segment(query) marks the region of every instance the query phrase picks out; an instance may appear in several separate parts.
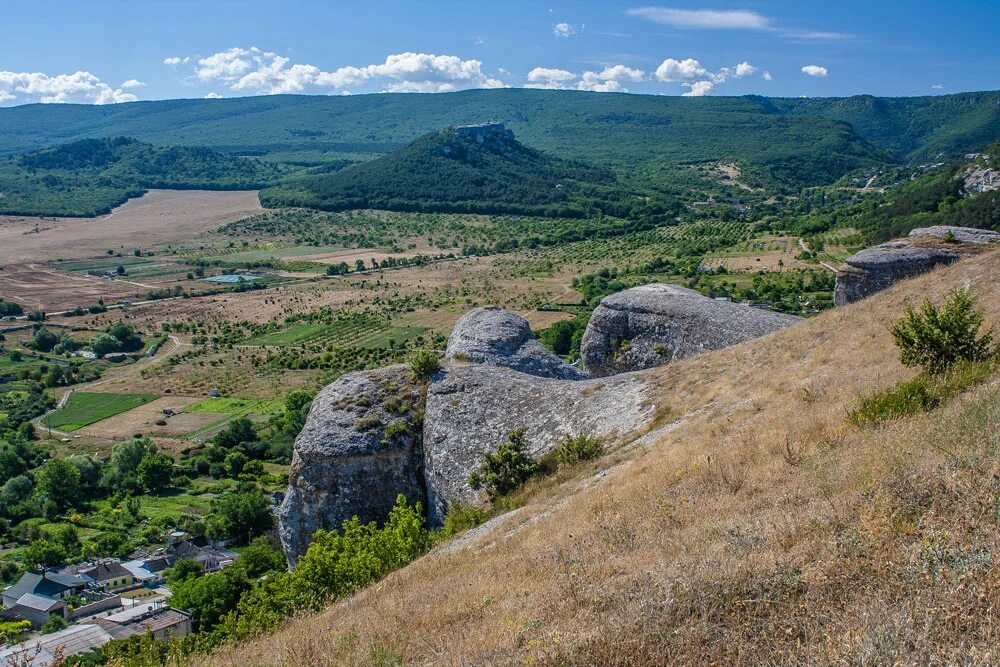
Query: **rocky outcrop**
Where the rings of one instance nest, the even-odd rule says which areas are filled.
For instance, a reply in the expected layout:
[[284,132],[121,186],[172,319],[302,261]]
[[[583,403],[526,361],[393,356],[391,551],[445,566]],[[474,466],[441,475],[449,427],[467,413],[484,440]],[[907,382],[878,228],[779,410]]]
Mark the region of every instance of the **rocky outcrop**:
[[842,306],[863,299],[887,288],[898,281],[929,271],[938,266],[949,264],[968,254],[976,252],[984,245],[1000,241],[1000,234],[986,230],[951,226],[936,226],[912,230],[908,238],[889,242],[861,251],[846,260],[838,272],[834,297],[835,305]]
[[457,365],[448,368],[428,389],[424,436],[425,478],[428,495],[428,513],[431,524],[440,524],[450,502],[476,502],[480,496],[468,486],[469,475],[482,463],[484,453],[495,450],[514,429],[524,428],[534,456],[543,455],[566,437],[583,433],[595,437],[614,439],[649,425],[654,417],[653,406],[645,399],[646,383],[634,373],[601,380],[573,381],[542,379],[496,366]]
[[396,366],[345,375],[321,391],[314,400],[305,426],[296,440],[289,478],[289,488],[280,509],[279,534],[286,554],[292,564],[304,553],[315,530],[339,528],[344,521],[356,515],[364,522],[384,519],[395,503],[397,494],[403,494],[411,501],[426,502],[422,465],[422,400],[420,387],[410,383],[408,367]]
[[586,371],[593,376],[604,376],[658,366],[700,353],[733,345],[777,331],[797,322],[801,318],[725,301],[717,301],[692,290],[670,284],[651,284],[634,288],[605,297],[594,311],[581,342],[581,354]]
[[515,313],[496,307],[487,307],[473,310],[458,320],[447,344],[446,357],[455,360],[508,368],[539,377],[555,378],[571,380],[582,379],[585,375],[572,366],[565,363],[535,339],[526,320]]

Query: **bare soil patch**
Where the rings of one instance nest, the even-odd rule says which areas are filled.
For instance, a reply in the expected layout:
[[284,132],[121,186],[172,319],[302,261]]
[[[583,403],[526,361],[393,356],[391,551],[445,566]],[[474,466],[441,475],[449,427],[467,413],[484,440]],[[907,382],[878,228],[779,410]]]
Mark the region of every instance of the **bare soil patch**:
[[14,216],[0,216],[0,264],[98,256],[110,249],[148,248],[159,244],[186,242],[224,225],[262,210],[255,191],[150,190],[145,196],[130,201],[105,216],[94,218],[49,218]]
[[[128,438],[137,433],[147,434],[153,432],[162,435],[168,435],[166,431],[177,431],[169,435],[183,435],[189,432],[172,428],[171,423],[176,417],[165,418],[163,410],[168,408],[178,410],[201,399],[195,397],[165,396],[123,413],[110,417],[79,430],[80,434],[89,437],[108,439]],[[161,427],[155,425],[155,420],[166,420],[169,426]]]

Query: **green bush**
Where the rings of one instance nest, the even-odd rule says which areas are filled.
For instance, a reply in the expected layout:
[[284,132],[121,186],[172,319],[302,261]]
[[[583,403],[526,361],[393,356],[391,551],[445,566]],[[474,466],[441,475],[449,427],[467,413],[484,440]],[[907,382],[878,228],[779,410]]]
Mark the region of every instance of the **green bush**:
[[578,434],[577,436],[565,438],[559,445],[555,451],[556,460],[562,465],[571,465],[597,458],[603,454],[604,448],[603,441],[598,438],[593,438],[583,434]]
[[941,308],[936,307],[929,299],[925,299],[919,311],[908,305],[904,318],[893,324],[892,334],[901,354],[901,361],[908,366],[920,366],[927,372],[933,374],[941,373],[959,361],[981,361],[993,354],[993,338],[989,331],[980,337],[979,332],[985,316],[975,308],[975,300],[966,288],[953,293]]
[[956,364],[945,373],[936,375],[924,372],[911,379],[861,398],[848,415],[849,421],[858,426],[880,425],[899,418],[933,410],[944,402],[988,378],[995,372],[997,363],[995,357],[982,361],[963,361]]
[[438,357],[432,352],[428,350],[421,350],[416,353],[411,361],[411,375],[414,381],[428,381],[440,368]]
[[495,500],[516,490],[539,470],[539,462],[528,454],[528,442],[523,428],[510,433],[507,441],[500,445],[495,453],[485,453],[483,464],[469,477],[469,484],[474,490],[485,489],[490,499]]
[[445,540],[480,525],[485,522],[488,516],[486,511],[481,507],[459,503],[451,503],[449,507],[441,530],[438,534],[438,539]]

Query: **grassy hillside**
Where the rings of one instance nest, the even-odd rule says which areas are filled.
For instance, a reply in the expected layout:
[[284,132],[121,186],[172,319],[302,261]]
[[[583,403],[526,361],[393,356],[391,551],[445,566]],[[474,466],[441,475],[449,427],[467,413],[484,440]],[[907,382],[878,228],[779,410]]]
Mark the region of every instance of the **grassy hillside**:
[[488,213],[540,214],[555,217],[580,217],[594,210],[625,216],[633,209],[648,207],[644,199],[623,189],[609,170],[550,156],[522,144],[503,128],[494,127],[477,136],[480,141],[450,128],[427,134],[401,149],[381,158],[334,173],[308,177],[262,192],[262,203],[271,206],[303,206],[331,211],[368,208],[389,210]]
[[897,286],[869,300],[832,311],[761,340],[692,358],[649,373],[657,383],[649,397],[664,416],[664,427],[573,476],[536,486],[524,507],[447,549],[436,551],[320,614],[296,619],[275,634],[219,651],[203,665],[436,664],[632,665],[647,664],[993,664],[1000,658],[995,612],[1000,600],[996,560],[1000,539],[996,526],[1000,384],[996,377],[933,411],[876,428],[851,426],[845,415],[863,394],[912,376],[899,362],[887,325],[901,314],[906,303],[929,297],[940,302],[957,285],[974,285],[990,325],[1000,325],[1000,293],[992,277],[1000,271],[1000,252],[975,257]]
[[256,160],[232,157],[202,147],[159,147],[122,137],[110,139],[85,139],[46,149],[0,159],[0,214],[88,216],[106,213],[129,198],[141,195],[148,188],[199,189],[256,189],[276,180],[282,172],[276,167]]
[[201,145],[228,152],[259,151],[276,158],[305,162],[382,155],[441,127],[495,120],[506,122],[524,143],[564,158],[578,159],[632,173],[665,186],[672,184],[677,164],[713,160],[745,162],[755,178],[796,185],[829,182],[850,169],[889,159],[904,159],[917,154],[974,150],[1000,134],[1000,108],[995,103],[999,93],[973,93],[933,98],[828,98],[811,100],[717,97],[692,98],[516,89],[459,92],[440,95],[279,96],[216,100],[175,100],[104,106],[34,105],[0,110],[0,152],[22,150],[83,137],[125,135],[160,144]]

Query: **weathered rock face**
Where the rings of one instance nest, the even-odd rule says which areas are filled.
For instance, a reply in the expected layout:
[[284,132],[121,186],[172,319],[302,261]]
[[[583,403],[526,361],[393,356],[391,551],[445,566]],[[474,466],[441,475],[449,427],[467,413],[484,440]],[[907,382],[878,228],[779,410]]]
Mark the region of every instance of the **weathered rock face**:
[[938,266],[952,263],[966,254],[974,253],[983,245],[1000,241],[1000,234],[986,230],[951,226],[936,226],[911,230],[908,238],[889,242],[863,250],[846,260],[838,272],[834,298],[835,304],[840,306],[855,302],[887,288],[896,282],[929,271]]
[[648,426],[654,417],[652,405],[645,398],[646,384],[641,378],[630,374],[601,380],[575,381],[543,379],[496,366],[456,365],[447,369],[441,378],[432,383],[428,391],[424,435],[425,477],[428,495],[428,515],[432,525],[441,524],[450,502],[476,502],[481,497],[468,486],[469,475],[481,465],[484,453],[494,451],[514,429],[524,428],[534,456],[544,454],[565,437],[583,433],[593,437],[614,438]]
[[314,400],[305,426],[296,440],[289,479],[289,488],[280,510],[280,537],[287,556],[292,564],[304,553],[315,530],[339,528],[344,521],[357,514],[362,521],[384,520],[395,503],[397,494],[403,493],[411,501],[426,502],[422,466],[421,396],[419,387],[409,383],[408,367],[397,366],[345,375],[321,391]]
[[802,318],[724,301],[716,301],[689,289],[669,284],[651,284],[630,289],[604,298],[593,314],[581,342],[581,353],[585,369],[593,376],[604,376],[659,366],[707,351],[731,346],[790,326]]
[[911,231],[908,236],[913,239],[928,238],[946,239],[950,233],[953,240],[958,243],[984,244],[1000,242],[1000,233],[994,231],[974,228],[943,225],[924,228],[918,228]]
[[549,351],[533,337],[527,321],[515,313],[496,307],[487,307],[474,310],[459,319],[448,341],[446,358],[509,368],[535,376],[572,380],[584,378],[584,374]]

